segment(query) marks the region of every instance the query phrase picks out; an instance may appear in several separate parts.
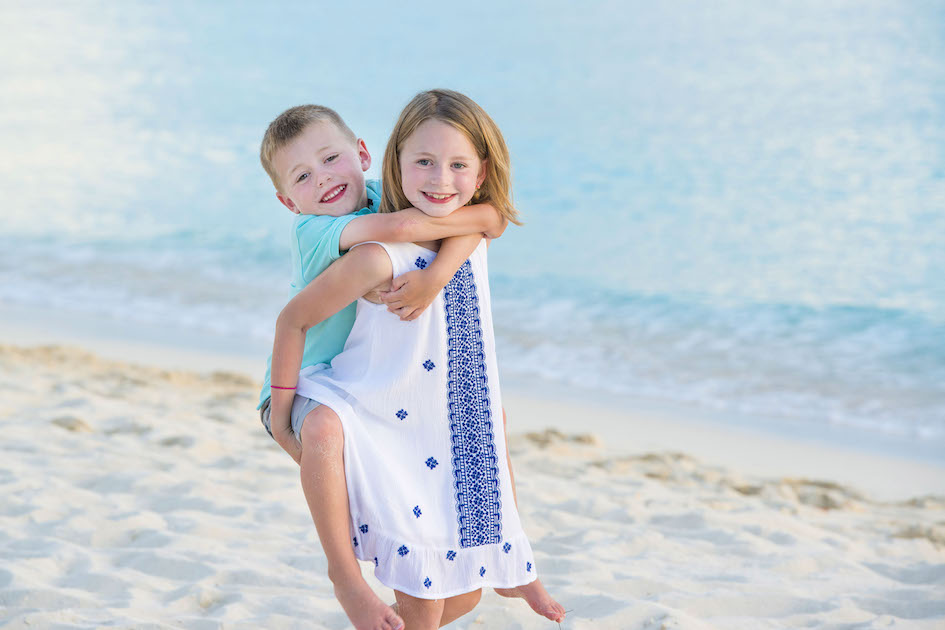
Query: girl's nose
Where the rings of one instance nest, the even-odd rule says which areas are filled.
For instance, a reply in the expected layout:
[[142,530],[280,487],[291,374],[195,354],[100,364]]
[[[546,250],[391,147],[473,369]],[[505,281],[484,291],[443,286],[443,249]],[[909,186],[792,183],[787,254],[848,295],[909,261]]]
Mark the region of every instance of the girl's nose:
[[446,179],[447,169],[442,167],[438,167],[432,170],[430,177],[431,183],[438,184],[443,183]]

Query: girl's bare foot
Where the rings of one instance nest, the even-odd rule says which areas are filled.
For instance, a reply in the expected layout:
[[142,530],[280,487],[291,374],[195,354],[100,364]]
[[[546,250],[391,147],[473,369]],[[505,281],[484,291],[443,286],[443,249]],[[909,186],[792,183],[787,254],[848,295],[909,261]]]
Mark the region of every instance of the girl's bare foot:
[[565,610],[546,590],[538,578],[528,584],[509,589],[501,588],[494,589],[496,593],[503,597],[524,599],[535,612],[553,621],[560,622],[565,619]]
[[335,595],[356,630],[401,630],[404,626],[404,622],[391,607],[383,602],[371,589],[364,580],[351,584],[335,585],[334,589]]

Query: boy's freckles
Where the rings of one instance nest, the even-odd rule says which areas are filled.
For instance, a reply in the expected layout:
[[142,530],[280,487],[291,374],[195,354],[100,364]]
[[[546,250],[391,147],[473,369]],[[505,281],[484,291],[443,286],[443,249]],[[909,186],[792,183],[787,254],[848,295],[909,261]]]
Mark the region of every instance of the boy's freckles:
[[366,202],[366,191],[363,174],[370,166],[371,158],[363,141],[359,140],[355,143],[330,122],[319,122],[310,125],[294,140],[273,155],[273,164],[279,177],[281,191],[276,194],[279,200],[294,213],[336,216],[348,214],[364,206]]

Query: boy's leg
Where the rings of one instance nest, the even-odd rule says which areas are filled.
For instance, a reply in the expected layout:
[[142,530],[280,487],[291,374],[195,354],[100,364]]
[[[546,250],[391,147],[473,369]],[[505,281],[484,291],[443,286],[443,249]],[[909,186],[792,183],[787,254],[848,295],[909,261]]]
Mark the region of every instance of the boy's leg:
[[403,619],[406,625],[406,630],[435,630],[440,627],[443,616],[445,600],[441,599],[431,600],[416,598],[396,590],[394,590],[397,603],[397,611]]
[[[494,589],[496,593],[503,597],[524,599],[535,612],[551,620],[561,622],[565,616],[565,610],[547,591],[540,580],[537,578],[528,584],[510,589],[498,588]],[[507,416],[503,407],[503,429],[506,435],[506,453],[508,466],[513,492],[513,497],[517,508],[517,499],[513,472],[508,447]]]
[[375,594],[363,578],[351,544],[349,523],[350,519],[343,456],[344,432],[338,416],[328,407],[321,405],[306,415],[300,431],[302,448],[300,477],[303,490],[328,563],[328,575],[333,584],[336,597],[357,630],[395,630],[403,626],[403,620]]

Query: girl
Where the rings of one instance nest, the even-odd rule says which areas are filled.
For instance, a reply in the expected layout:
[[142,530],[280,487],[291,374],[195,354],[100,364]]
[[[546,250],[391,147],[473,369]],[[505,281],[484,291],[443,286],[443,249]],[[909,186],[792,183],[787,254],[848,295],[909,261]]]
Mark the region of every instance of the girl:
[[[398,611],[409,630],[437,628],[470,611],[478,602],[483,585],[493,587],[501,596],[522,597],[540,614],[560,622],[565,612],[538,581],[532,553],[517,512],[503,429],[487,273],[486,243],[480,243],[433,304],[416,321],[404,322],[389,312],[378,296],[394,277],[425,266],[435,257],[438,242],[388,244],[368,243],[354,248],[288,304],[277,321],[271,380],[283,391],[297,387],[296,397],[273,397],[273,420],[303,416],[316,400],[330,408],[341,418],[352,540],[357,558],[375,563],[375,576],[396,592]],[[510,200],[510,163],[502,135],[490,117],[468,97],[445,89],[419,93],[403,110],[392,132],[384,157],[382,213],[413,206],[432,216],[444,216],[471,201],[490,204],[512,222],[517,214]],[[357,317],[343,352],[328,365],[319,365],[299,373],[305,330],[357,298]]]

